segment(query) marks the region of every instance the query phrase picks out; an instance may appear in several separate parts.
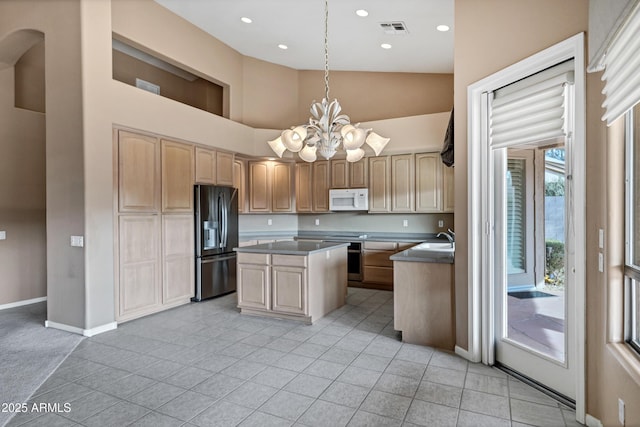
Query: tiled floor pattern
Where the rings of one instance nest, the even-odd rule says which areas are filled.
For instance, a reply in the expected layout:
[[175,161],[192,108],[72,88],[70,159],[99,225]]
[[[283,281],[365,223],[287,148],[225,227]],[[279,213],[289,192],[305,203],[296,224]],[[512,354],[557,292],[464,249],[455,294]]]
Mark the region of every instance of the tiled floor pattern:
[[[349,288],[348,304],[310,326],[291,321],[251,317],[237,314],[235,294],[178,308],[120,325],[118,329],[83,341],[61,366],[36,392],[29,403],[59,403],[59,413],[19,413],[9,422],[10,426],[183,426],[415,426],[575,426],[574,412],[539,392],[499,371],[482,365],[469,363],[455,354],[400,342],[393,328],[393,304],[391,292]],[[65,403],[69,403],[70,411],[65,413]]]

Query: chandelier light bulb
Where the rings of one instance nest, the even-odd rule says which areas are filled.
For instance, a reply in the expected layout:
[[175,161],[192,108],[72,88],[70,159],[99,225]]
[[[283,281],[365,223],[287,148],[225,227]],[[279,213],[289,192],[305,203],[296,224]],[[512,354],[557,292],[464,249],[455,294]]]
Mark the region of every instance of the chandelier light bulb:
[[277,155],[281,158],[284,152],[287,148],[283,143],[281,137],[279,137],[273,140],[269,141],[268,140],[268,144]]
[[317,157],[316,153],[317,147],[315,146],[306,145],[298,154],[300,158],[306,162],[312,162],[316,161]]
[[365,151],[360,148],[356,148],[358,149],[350,150],[346,150],[347,154],[345,159],[349,162],[356,162],[360,160],[364,157]]

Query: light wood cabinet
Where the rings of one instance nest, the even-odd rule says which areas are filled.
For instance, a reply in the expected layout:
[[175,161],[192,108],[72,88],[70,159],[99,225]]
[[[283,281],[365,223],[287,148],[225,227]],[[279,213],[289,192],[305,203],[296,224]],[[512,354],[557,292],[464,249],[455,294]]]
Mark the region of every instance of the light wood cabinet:
[[363,245],[363,283],[377,284],[376,288],[380,289],[393,290],[393,262],[388,258],[392,255],[397,252],[397,242],[371,241],[365,241]]
[[389,212],[391,207],[390,174],[390,169],[391,163],[388,157],[369,157],[369,212]]
[[272,194],[272,212],[294,212],[293,175],[293,169],[291,163],[274,163],[272,166],[272,186],[271,190]]
[[233,186],[238,190],[237,194],[238,206],[238,212],[243,214],[246,210],[246,171],[245,173],[246,165],[246,161],[239,159],[234,159],[233,170]]
[[121,215],[118,219],[118,277],[119,285],[116,289],[117,295],[117,310],[118,320],[126,320],[156,311],[161,303],[160,289],[158,288],[160,269],[159,215]]
[[216,154],[216,184],[223,186],[233,186],[233,170],[234,154],[225,152],[218,151]]
[[313,172],[312,184],[313,192],[312,190],[313,208],[314,212],[329,212],[329,193],[330,181],[329,162],[325,160],[326,161],[317,161],[313,163],[312,173]]
[[453,213],[455,205],[455,195],[454,172],[454,167],[448,167],[445,165],[441,165],[443,172],[443,212],[449,212]]
[[163,273],[162,300],[163,304],[172,304],[178,302],[188,302],[195,292],[194,236],[192,215],[162,215],[162,249]]
[[249,212],[269,213],[270,212],[281,213],[294,211],[294,201],[293,188],[294,182],[292,165],[289,163],[282,163],[269,161],[265,162],[256,162],[248,161],[249,175]]
[[310,253],[306,255],[289,255],[246,252],[239,251],[237,260],[238,264],[238,282],[237,287],[238,305],[242,313],[301,320],[310,323],[344,304],[347,284],[347,255],[346,246],[325,251]]
[[271,211],[271,175],[269,165],[265,162],[253,162],[248,162],[249,176],[249,212],[258,212],[267,213]]
[[407,154],[405,155],[397,155],[391,156],[391,208],[392,212],[413,212],[415,209],[415,179],[414,154]]
[[346,159],[339,159],[335,160],[331,160],[330,163],[331,181],[330,188],[339,189],[344,189],[349,188],[349,165]]
[[227,186],[234,186],[234,154],[200,147],[196,147],[195,152],[195,182],[199,184],[205,184]]
[[238,306],[250,309],[265,310],[269,310],[271,306],[271,295],[270,268],[269,264],[270,260],[270,255],[254,254],[238,254],[237,283]]
[[212,185],[216,184],[216,151],[199,147],[195,147],[195,183],[200,184],[208,184]]
[[349,165],[349,178],[350,188],[368,188],[368,161],[366,157],[357,162],[354,162]]
[[162,140],[161,143],[162,150],[161,154],[162,164],[162,213],[182,213],[193,212],[193,170],[194,146],[166,140]]
[[442,211],[442,177],[441,162],[439,153],[422,153],[416,155],[416,212],[438,212]]
[[312,163],[296,163],[295,170],[296,184],[295,182],[296,205],[296,212],[312,212],[313,208],[312,170]]
[[160,153],[159,142],[156,137],[119,130],[116,141],[118,165],[117,183],[118,193],[118,207],[120,212],[144,212],[151,213],[159,211],[160,202]]

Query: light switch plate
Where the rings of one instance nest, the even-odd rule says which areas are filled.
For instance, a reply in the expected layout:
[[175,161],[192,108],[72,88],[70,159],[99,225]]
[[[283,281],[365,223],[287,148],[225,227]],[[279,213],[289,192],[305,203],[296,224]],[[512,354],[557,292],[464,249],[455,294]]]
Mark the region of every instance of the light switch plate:
[[267,225],[270,226],[274,223],[273,222],[271,218],[270,217],[267,221]]
[[316,226],[320,225],[320,221],[317,217],[315,220],[315,224]]
[[599,253],[598,256],[598,266],[599,272],[604,272],[604,257],[602,253]]
[[443,220],[439,220],[438,222],[438,226],[439,228],[443,228],[444,226],[444,222]]
[[599,248],[602,249],[604,248],[604,231],[603,229],[599,229],[599,234],[598,232],[599,238]]
[[4,231],[0,231],[0,240],[6,240],[6,231],[2,230]]
[[70,245],[73,247],[83,247],[84,245],[83,236],[71,236],[70,241]]
[[408,227],[408,220],[404,219],[406,220],[403,220],[403,227]]

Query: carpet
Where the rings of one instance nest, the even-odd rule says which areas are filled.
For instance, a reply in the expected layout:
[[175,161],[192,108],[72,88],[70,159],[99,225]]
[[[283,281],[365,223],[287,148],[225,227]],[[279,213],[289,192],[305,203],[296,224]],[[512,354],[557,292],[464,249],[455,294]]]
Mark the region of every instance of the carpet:
[[519,291],[515,292],[509,292],[508,295],[520,299],[538,298],[543,297],[553,297],[557,295],[555,295],[539,291]]
[[[0,311],[0,403],[26,403],[30,397],[56,369],[84,338],[79,335],[55,329],[43,327],[46,317],[46,302],[33,304]],[[0,426],[4,426],[15,414],[0,411]]]

